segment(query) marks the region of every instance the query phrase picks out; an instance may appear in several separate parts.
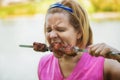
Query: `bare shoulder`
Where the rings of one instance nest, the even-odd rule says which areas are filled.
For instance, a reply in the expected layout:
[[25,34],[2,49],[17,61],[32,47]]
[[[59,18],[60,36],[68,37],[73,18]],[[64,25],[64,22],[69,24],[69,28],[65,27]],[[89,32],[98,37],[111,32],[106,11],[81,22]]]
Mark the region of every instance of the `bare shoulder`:
[[111,59],[105,59],[104,68],[104,76],[105,80],[120,80],[120,63],[118,61]]

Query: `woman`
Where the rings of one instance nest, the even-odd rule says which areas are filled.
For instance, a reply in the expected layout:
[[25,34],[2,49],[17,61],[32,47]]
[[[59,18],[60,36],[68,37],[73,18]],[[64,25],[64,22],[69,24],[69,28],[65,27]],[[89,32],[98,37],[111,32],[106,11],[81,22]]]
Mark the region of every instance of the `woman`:
[[[117,55],[117,57],[107,55],[111,53],[108,52],[112,52],[115,51],[119,53],[120,53],[120,52],[114,49],[103,43],[94,45],[92,45],[92,33],[88,19],[84,10],[78,3],[73,0],[64,0],[62,1],[51,5],[47,12],[45,20],[45,32],[46,38],[50,46],[52,45],[53,49],[52,54],[46,55],[45,56],[41,58],[38,69],[38,72],[39,80],[120,80],[120,63],[116,60],[120,60],[119,55]],[[56,49],[57,44],[62,44],[65,46],[76,46],[83,49],[86,49],[90,52],[81,52],[69,53],[69,55],[68,56],[67,52],[63,52],[59,50]],[[113,57],[115,60],[112,59]],[[112,58],[111,59],[107,59],[110,58]]]

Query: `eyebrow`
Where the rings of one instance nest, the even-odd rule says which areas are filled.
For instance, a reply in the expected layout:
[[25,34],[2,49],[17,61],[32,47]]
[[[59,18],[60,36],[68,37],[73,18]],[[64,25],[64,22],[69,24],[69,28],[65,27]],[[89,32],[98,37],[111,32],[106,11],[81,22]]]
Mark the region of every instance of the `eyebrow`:
[[61,22],[62,21],[58,21],[54,26],[56,26],[60,24]]
[[[55,27],[54,25],[55,29],[67,29],[65,27],[56,25]],[[50,29],[51,28],[49,24],[46,28],[46,29]]]
[[61,26],[57,26],[54,28],[66,28],[62,26]]
[[[60,27],[58,25],[62,22],[60,21],[53,25],[53,26],[57,26]],[[45,25],[48,27],[52,26],[51,25],[47,24],[49,25]]]

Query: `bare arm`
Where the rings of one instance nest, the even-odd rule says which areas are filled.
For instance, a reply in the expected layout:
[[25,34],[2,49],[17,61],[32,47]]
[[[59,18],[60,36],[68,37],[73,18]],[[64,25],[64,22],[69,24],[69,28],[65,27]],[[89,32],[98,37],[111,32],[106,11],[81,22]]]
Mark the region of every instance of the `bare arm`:
[[104,43],[99,43],[101,44],[90,45],[89,47],[89,51],[91,55],[96,56],[102,56],[106,58],[105,60],[104,67],[104,79],[107,80],[120,80],[120,54],[110,55],[108,55],[108,52],[110,54],[110,52],[115,53],[120,53],[120,51],[118,51],[118,50],[111,47]]
[[104,76],[105,80],[120,80],[120,63],[118,61],[110,59],[105,59],[104,68]]

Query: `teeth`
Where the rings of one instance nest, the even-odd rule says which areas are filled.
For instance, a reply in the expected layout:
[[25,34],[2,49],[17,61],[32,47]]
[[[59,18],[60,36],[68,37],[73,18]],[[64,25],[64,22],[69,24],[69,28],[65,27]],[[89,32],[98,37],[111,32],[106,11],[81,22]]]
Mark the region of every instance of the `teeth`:
[[51,42],[54,43],[62,43],[60,42]]
[[61,41],[51,41],[51,43],[61,43]]
[[54,41],[51,43],[63,43],[60,41]]

